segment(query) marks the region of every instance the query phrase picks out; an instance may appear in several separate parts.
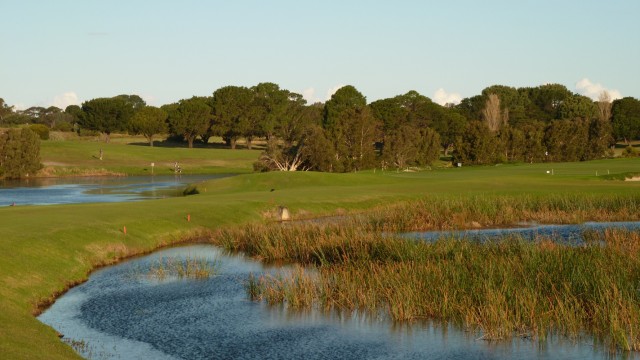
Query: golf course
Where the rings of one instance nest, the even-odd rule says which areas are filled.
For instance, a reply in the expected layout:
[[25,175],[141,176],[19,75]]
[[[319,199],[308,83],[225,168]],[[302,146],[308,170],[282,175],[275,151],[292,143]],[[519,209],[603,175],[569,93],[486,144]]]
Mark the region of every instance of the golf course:
[[[623,181],[640,173],[640,158],[618,158],[568,163],[521,163],[480,166],[449,167],[443,162],[430,168],[401,171],[376,169],[349,173],[289,172],[254,173],[252,167],[261,150],[161,146],[147,147],[143,138],[114,137],[109,144],[85,140],[42,141],[41,159],[49,176],[92,175],[145,175],[174,173],[174,163],[179,163],[183,174],[227,173],[236,175],[195,184],[198,194],[181,197],[121,203],[102,203],[38,206],[7,206],[0,209],[0,350],[3,358],[60,359],[79,358],[72,348],[60,340],[56,331],[37,320],[35,316],[69,288],[84,281],[94,269],[174,244],[212,239],[216,232],[246,226],[273,226],[277,219],[277,208],[288,207],[294,221],[329,216],[345,217],[372,212],[382,213],[395,207],[410,207],[420,201],[434,206],[421,210],[438,220],[439,203],[455,203],[438,222],[416,222],[388,228],[404,231],[450,228],[509,226],[521,221],[537,221],[543,223],[578,223],[588,221],[636,221],[640,219],[640,181]],[[483,215],[483,210],[462,208],[474,204],[498,204],[504,208],[493,208]],[[629,348],[637,348],[638,334],[632,334]],[[263,259],[265,254],[254,254],[239,246],[237,250]],[[637,251],[629,256],[635,267],[639,259]],[[637,320],[628,327],[634,330],[638,325]],[[277,259],[289,262],[297,262],[291,258]]]

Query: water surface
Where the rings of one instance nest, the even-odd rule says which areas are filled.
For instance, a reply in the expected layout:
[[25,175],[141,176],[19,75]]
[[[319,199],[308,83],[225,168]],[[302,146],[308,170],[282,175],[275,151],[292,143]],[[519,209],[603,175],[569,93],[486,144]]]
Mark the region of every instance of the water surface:
[[[86,283],[72,289],[38,318],[64,335],[63,341],[76,342],[76,347],[84,357],[96,359],[303,359],[598,359],[607,357],[607,352],[595,347],[587,340],[575,342],[554,338],[542,343],[524,339],[501,342],[478,340],[480,334],[431,323],[395,325],[382,317],[374,318],[361,314],[328,314],[316,311],[296,312],[281,306],[272,307],[248,299],[244,286],[249,274],[274,273],[288,269],[269,268],[241,256],[226,256],[216,247],[204,245],[168,249],[96,271]],[[216,275],[204,280],[169,278],[162,280],[148,276],[149,268],[160,259],[182,259],[196,257],[215,261],[219,269]]]
[[219,174],[215,175],[179,175],[112,177],[74,177],[25,179],[12,181],[8,180],[0,182],[0,206],[17,205],[43,205],[100,202],[116,202],[131,201],[178,196],[182,196],[182,192],[188,184],[196,183],[206,180],[230,176],[229,174]]
[[542,238],[547,239],[552,239],[557,242],[572,245],[576,245],[583,244],[585,234],[592,233],[601,233],[607,229],[640,230],[640,222],[588,222],[581,224],[557,225],[527,224],[521,227],[484,229],[462,230],[440,231],[410,232],[401,234],[402,237],[429,241],[435,241],[439,239],[453,238],[468,239],[482,241],[498,240],[510,236],[515,236],[527,240],[534,240]]

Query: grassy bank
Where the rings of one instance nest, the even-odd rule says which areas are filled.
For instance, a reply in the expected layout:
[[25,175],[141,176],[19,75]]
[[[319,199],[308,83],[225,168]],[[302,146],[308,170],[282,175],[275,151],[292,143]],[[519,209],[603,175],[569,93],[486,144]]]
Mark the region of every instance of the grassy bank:
[[[249,296],[273,304],[285,303],[294,308],[316,307],[329,310],[370,312],[374,316],[384,312],[395,321],[439,320],[478,332],[483,339],[507,339],[516,336],[544,339],[549,334],[560,334],[575,338],[587,333],[615,350],[640,351],[640,295],[636,289],[640,279],[640,232],[607,231],[603,234],[591,233],[585,246],[576,247],[556,244],[551,239],[541,238],[534,242],[522,240],[516,236],[486,243],[451,238],[429,243],[393,237],[384,231],[416,230],[415,223],[404,223],[398,219],[417,218],[421,228],[434,225],[432,214],[450,214],[451,205],[438,201],[422,201],[408,205],[385,207],[383,211],[325,222],[291,224],[251,225],[238,229],[218,231],[211,241],[232,251],[240,251],[265,261],[296,263],[309,267],[310,271],[302,268],[286,277],[268,277],[252,278],[248,285]],[[570,210],[595,213],[605,208],[597,220],[609,221],[625,219],[630,213],[637,220],[640,195],[630,199],[615,196],[581,200],[560,195],[550,199],[472,198],[454,203],[462,206],[460,222],[451,227],[464,226],[469,218],[479,218],[508,209],[517,209],[508,220],[544,219],[556,212],[561,217]]]
[[[39,304],[81,280],[97,266],[206,233],[210,229],[217,229],[249,223],[267,223],[278,205],[288,206],[295,218],[321,215],[359,213],[374,207],[432,197],[455,200],[470,197],[490,198],[512,195],[544,198],[564,194],[578,198],[584,195],[629,197],[639,193],[640,183],[602,180],[595,176],[596,169],[609,169],[610,173],[640,171],[640,160],[620,160],[571,164],[555,164],[555,176],[546,175],[546,165],[508,165],[497,167],[452,169],[417,173],[369,172],[354,174],[284,173],[249,174],[207,182],[199,187],[208,189],[195,196],[130,203],[91,204],[44,206],[21,206],[0,208],[0,324],[0,353],[9,358],[65,359],[77,357],[73,351],[59,340],[53,330],[37,321],[33,316]],[[215,157],[215,149],[165,149],[113,143],[113,149],[105,147],[105,160],[118,149],[122,152],[120,160],[104,168],[113,171],[130,167],[128,159],[149,163],[153,155],[145,155],[140,151],[184,151],[191,156],[201,150],[202,162]],[[63,150],[64,144],[55,144],[43,153],[43,159],[82,168],[99,161],[90,157],[98,151],[85,144],[78,145],[73,149]],[[249,169],[251,160],[226,158],[238,165],[229,165],[213,170],[208,165],[206,171],[232,172],[236,169]],[[200,160],[194,159],[194,169],[200,167]],[[451,206],[451,213],[457,213],[456,206]],[[97,147],[105,144],[89,144]],[[192,222],[186,220],[188,213]]]
[[[174,170],[174,165],[177,161],[184,174],[222,173],[220,172],[246,173],[252,171],[252,162],[258,158],[260,151],[242,149],[234,150],[202,147],[190,149],[181,144],[168,144],[151,147],[140,137],[114,138],[109,144],[96,139],[90,140],[60,141],[49,140],[41,143],[42,162],[46,167],[41,171],[40,176],[82,176],[120,174],[135,175],[150,175],[152,171],[151,163],[154,163],[153,174],[172,174]],[[103,160],[99,158],[101,148],[103,152]]]

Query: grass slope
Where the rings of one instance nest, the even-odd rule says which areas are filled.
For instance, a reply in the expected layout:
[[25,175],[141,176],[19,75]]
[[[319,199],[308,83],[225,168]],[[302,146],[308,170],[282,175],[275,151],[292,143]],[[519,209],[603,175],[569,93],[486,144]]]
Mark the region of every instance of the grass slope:
[[[169,174],[174,172],[174,163],[178,162],[184,174],[195,173],[216,173],[223,172],[244,173],[252,171],[252,162],[258,158],[260,151],[241,149],[232,151],[227,149],[204,148],[168,147],[159,146],[149,147],[142,139],[134,138],[116,139],[109,143],[94,140],[74,141],[42,141],[41,146],[42,162],[49,167],[48,172],[52,175],[71,175],[78,174],[81,170],[89,173],[99,173],[104,170],[132,175],[146,175],[151,174],[151,163],[155,163],[154,174]],[[99,159],[100,148],[103,150],[103,160]]]

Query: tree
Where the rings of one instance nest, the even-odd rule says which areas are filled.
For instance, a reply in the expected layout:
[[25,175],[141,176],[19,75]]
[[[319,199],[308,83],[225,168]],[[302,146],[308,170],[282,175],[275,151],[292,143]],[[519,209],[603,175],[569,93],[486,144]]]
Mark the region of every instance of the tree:
[[574,96],[564,85],[556,84],[547,84],[532,88],[526,88],[522,91],[528,95],[529,102],[526,108],[527,118],[547,123],[555,119],[559,119],[560,117],[559,109],[561,104],[569,97]]
[[371,103],[369,106],[374,117],[380,121],[382,125],[382,130],[385,135],[392,131],[397,129],[402,125],[407,122],[408,117],[407,114],[407,109],[402,106],[399,97],[392,98],[382,99]]
[[333,145],[326,135],[326,131],[319,125],[313,125],[307,128],[305,138],[306,139],[304,148],[301,149],[302,154],[305,161],[304,165],[307,169],[326,172],[333,171],[334,167],[334,160]]
[[601,158],[605,156],[610,146],[614,144],[612,133],[612,127],[611,123],[608,119],[594,118],[588,123],[588,145],[585,150],[584,160],[588,160]]
[[590,120],[596,116],[598,112],[597,105],[588,97],[580,95],[573,95],[568,97],[561,103],[559,107],[560,119],[579,119]]
[[345,171],[361,170],[372,167],[375,162],[375,144],[379,131],[379,124],[371,114],[369,108],[365,107],[359,110],[353,109],[343,112],[345,122],[342,142],[335,147],[341,151],[340,157],[341,161],[338,167]]
[[35,174],[41,168],[40,159],[40,140],[37,134],[28,128],[11,129],[7,132],[0,135],[0,176],[8,178],[19,178]]
[[457,139],[453,156],[454,162],[466,164],[474,164],[478,165],[487,164],[491,164],[499,161],[499,142],[495,135],[489,128],[485,122],[476,121],[469,122],[465,131],[462,136]]
[[455,108],[444,108],[440,116],[434,120],[433,126],[434,130],[438,133],[441,141],[441,145],[444,150],[444,154],[446,157],[453,148],[456,139],[462,136],[467,124],[467,119],[457,111],[460,111]]
[[8,106],[3,98],[0,98],[0,124],[4,123],[4,118],[12,114],[13,112],[13,106]]
[[82,116],[83,116],[83,112],[81,107],[77,105],[70,105],[65,108],[64,112],[69,116],[69,122],[72,128],[72,129],[76,130]]
[[349,171],[362,169],[373,165],[375,158],[375,142],[377,138],[380,124],[373,116],[366,104],[366,98],[352,86],[345,86],[337,91],[325,105],[323,124],[327,137],[333,145],[335,171]]
[[419,131],[415,127],[408,124],[405,124],[394,130],[390,130],[385,137],[385,139],[382,154],[383,161],[394,166],[398,169],[405,169],[417,162],[419,151],[420,135]]
[[322,115],[323,107],[316,105],[306,106],[306,101],[300,94],[294,93],[288,93],[288,99],[287,106],[284,113],[277,122],[274,131],[274,135],[283,140],[285,146],[290,146],[306,136],[308,127],[314,125],[319,125],[322,121]]
[[80,119],[80,126],[90,130],[98,131],[105,134],[105,142],[109,142],[111,133],[115,131],[123,131],[127,129],[129,121],[134,112],[133,104],[126,99],[118,96],[113,98],[98,98],[87,101],[82,104],[82,111]]
[[424,127],[419,130],[418,155],[416,159],[416,164],[421,166],[430,165],[436,160],[440,159],[441,141],[440,136],[436,131],[428,127]]
[[630,140],[640,138],[640,100],[630,97],[626,97],[614,101],[611,108],[612,118],[613,134],[616,140],[624,140],[628,145]]
[[168,113],[168,121],[170,129],[173,134],[180,135],[188,142],[188,147],[193,149],[193,143],[196,137],[206,132],[211,125],[212,112],[208,98],[194,96],[193,98],[180,100],[178,104]]
[[548,153],[549,160],[554,161],[579,161],[585,159],[585,153],[589,138],[589,122],[583,119],[569,120],[566,119],[562,120],[555,120],[550,123],[545,132],[545,136],[544,140]]
[[116,96],[113,98],[116,99],[123,101],[126,105],[130,106],[133,110],[135,112],[145,107],[146,103],[140,96],[136,95],[131,95],[124,94]]
[[506,119],[503,115],[500,103],[500,99],[498,95],[492,93],[487,96],[487,100],[483,112],[482,111],[483,118],[487,126],[492,132],[496,132],[506,123]]
[[609,93],[605,90],[599,96],[597,104],[598,108],[598,118],[602,121],[611,121],[611,97]]
[[151,106],[145,106],[137,111],[133,116],[130,122],[130,129],[135,134],[142,134],[148,139],[150,147],[153,147],[153,137],[157,134],[166,133],[167,129],[167,123],[168,114],[164,110]]
[[348,85],[337,90],[325,104],[324,112],[323,127],[332,133],[340,133],[344,122],[344,118],[343,114],[348,111],[357,110],[355,111],[362,110],[366,105],[366,99],[355,87]]
[[484,89],[482,92],[482,96],[487,100],[490,94],[496,94],[500,101],[500,112],[503,123],[508,123],[513,126],[518,126],[529,121],[526,113],[526,109],[530,102],[526,92],[512,87],[498,85],[494,85]]
[[[289,91],[279,88],[278,84],[270,83],[261,83],[251,88],[254,95],[249,112],[249,124],[245,136],[247,139],[247,147],[251,150],[251,142],[254,137],[265,137],[268,139],[272,136],[278,124],[287,114],[289,102],[291,97],[296,98],[297,93],[293,95]],[[298,97],[302,100],[302,95]]]
[[210,102],[213,112],[213,126],[214,132],[222,136],[225,141],[232,149],[236,148],[237,140],[248,133],[250,109],[254,96],[252,90],[245,87],[233,86],[227,86],[219,89],[214,92]]

